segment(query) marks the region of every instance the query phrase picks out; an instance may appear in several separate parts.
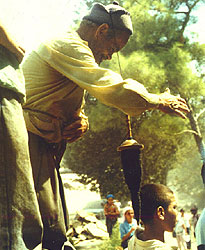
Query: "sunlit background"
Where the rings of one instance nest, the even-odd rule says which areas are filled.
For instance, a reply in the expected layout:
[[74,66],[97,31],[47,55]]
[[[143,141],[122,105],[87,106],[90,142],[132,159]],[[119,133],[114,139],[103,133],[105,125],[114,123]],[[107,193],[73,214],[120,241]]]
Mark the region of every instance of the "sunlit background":
[[83,16],[87,11],[85,5],[79,0],[72,1],[68,0],[5,0],[0,0],[0,20],[15,39],[20,45],[26,49],[30,49],[38,42],[52,35],[69,29],[70,26],[72,26],[74,20],[78,17],[80,12]]
[[[69,29],[75,19],[79,19],[87,13],[87,9],[85,4],[83,0],[38,0],[0,0],[0,20],[20,45],[26,49],[31,49],[35,44],[44,39],[52,35]],[[198,34],[194,39],[201,43],[205,43],[205,35],[204,20],[205,6],[201,6],[198,10],[194,12],[198,18],[197,23],[190,26],[188,31],[194,32]]]

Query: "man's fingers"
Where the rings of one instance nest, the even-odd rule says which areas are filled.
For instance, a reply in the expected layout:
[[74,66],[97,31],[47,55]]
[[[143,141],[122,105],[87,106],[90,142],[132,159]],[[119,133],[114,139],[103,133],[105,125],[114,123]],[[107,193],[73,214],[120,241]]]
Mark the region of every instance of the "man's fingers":
[[171,114],[176,115],[184,119],[186,119],[186,113],[190,112],[190,111],[186,104],[178,102],[174,102],[170,103],[171,104],[161,106],[160,109],[161,111],[167,114]]
[[76,137],[80,137],[84,135],[84,134],[88,129],[88,125],[83,125],[85,126],[81,126],[78,128],[74,127],[74,128],[68,130],[64,130],[62,133],[62,138],[65,139],[69,139],[69,140]]
[[76,137],[78,138],[74,137],[72,138],[66,138],[67,143],[72,143],[76,141],[82,137]]
[[64,130],[70,130],[76,128],[80,128],[81,126],[81,120],[80,119],[78,120],[64,128]]
[[88,123],[87,121],[83,121],[79,120],[75,122],[68,126],[64,128],[63,133],[63,134],[68,133],[72,133],[79,129],[80,129],[84,130],[88,128]]
[[64,131],[62,132],[62,136],[66,137],[67,135],[67,137],[75,135],[74,136],[77,134],[82,134],[86,132],[88,128],[86,127],[81,127],[81,128],[69,130],[70,131]]
[[184,119],[186,119],[186,113],[190,112],[189,108],[186,103],[185,99],[184,99],[179,96],[174,96],[170,94],[170,90],[168,89],[166,89],[164,93],[160,94],[160,100],[159,98],[160,105],[159,103],[158,109],[165,113],[170,114],[174,114],[183,118]]
[[20,46],[17,47],[19,48],[21,52],[25,54],[25,49]]
[[186,104],[186,102],[183,98],[179,97],[177,98],[178,100],[179,101]]
[[183,112],[190,112],[190,110],[188,106],[187,105],[186,101],[182,98],[178,98],[178,100],[177,100],[179,104],[179,107],[183,110],[185,111]]
[[184,119],[186,119],[186,117],[184,113],[182,113],[186,111],[187,114],[188,111],[181,107],[180,108],[180,104],[175,103],[171,103],[169,106],[170,110],[171,111],[166,113],[169,113],[174,114],[183,118]]
[[66,141],[70,143],[75,141],[81,138],[81,137],[85,134],[81,132],[83,131],[79,131],[74,134],[70,135],[62,136],[64,140],[65,139],[68,140]]
[[186,113],[189,113],[190,111],[188,107],[179,107],[179,110]]
[[185,114],[184,114],[179,110],[175,110],[174,113],[178,116],[183,117],[181,118],[186,119],[187,118]]
[[169,105],[170,109],[175,110],[173,111],[179,110],[186,113],[190,112],[190,111],[187,105],[185,104],[187,103],[178,102],[174,102]]
[[89,126],[88,120],[86,116],[81,116],[83,117],[77,116],[74,122],[71,124],[65,127],[64,128],[62,132],[62,138],[65,139],[70,143],[75,141],[82,137],[87,130],[88,130]]

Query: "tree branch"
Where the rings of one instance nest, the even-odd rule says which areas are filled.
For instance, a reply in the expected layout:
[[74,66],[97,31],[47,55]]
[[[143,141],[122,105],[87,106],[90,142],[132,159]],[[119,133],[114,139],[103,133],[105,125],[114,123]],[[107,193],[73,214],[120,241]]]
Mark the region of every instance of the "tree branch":
[[184,11],[175,11],[172,13],[177,14],[188,14],[190,12]]
[[200,113],[196,115],[195,119],[198,120],[199,117],[205,112],[205,108],[203,109],[199,112]]
[[177,133],[171,134],[168,135],[180,135],[184,133],[190,133],[194,134],[198,136],[200,136],[196,131],[192,130],[183,130],[183,131]]
[[181,34],[182,36],[183,34],[188,22],[189,22],[190,18],[191,11],[193,10],[193,9],[197,4],[200,0],[197,0],[191,5],[190,6],[187,0],[186,5],[188,7],[188,11],[184,21],[182,25]]

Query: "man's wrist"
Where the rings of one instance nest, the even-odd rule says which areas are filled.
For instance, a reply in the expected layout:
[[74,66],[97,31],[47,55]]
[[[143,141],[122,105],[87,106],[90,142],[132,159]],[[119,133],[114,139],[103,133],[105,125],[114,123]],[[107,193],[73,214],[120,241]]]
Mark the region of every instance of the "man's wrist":
[[156,104],[156,108],[154,108],[160,110],[163,109],[164,105],[165,107],[164,102],[160,96],[158,96],[158,103]]
[[163,102],[161,96],[160,98],[160,94],[149,94],[148,98],[149,96],[148,102],[150,106],[150,109],[161,109],[159,108],[163,106]]

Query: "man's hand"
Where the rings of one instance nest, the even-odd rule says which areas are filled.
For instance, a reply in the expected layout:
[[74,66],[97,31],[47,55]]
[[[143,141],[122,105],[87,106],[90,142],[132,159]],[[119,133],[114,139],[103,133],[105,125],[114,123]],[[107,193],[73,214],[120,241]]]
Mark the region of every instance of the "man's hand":
[[131,233],[136,230],[137,227],[135,226],[133,226],[130,231]]
[[88,129],[89,127],[88,118],[84,114],[80,113],[80,115],[75,114],[73,118],[74,121],[69,125],[65,127],[62,133],[62,138],[67,140],[68,143],[71,143],[81,138]]
[[183,113],[187,113],[190,111],[187,105],[185,100],[183,98],[175,96],[170,94],[170,90],[169,89],[165,89],[167,90],[163,93],[159,95],[159,104],[158,109],[163,112],[169,114],[173,114],[181,117],[184,119],[186,119],[186,115]]

